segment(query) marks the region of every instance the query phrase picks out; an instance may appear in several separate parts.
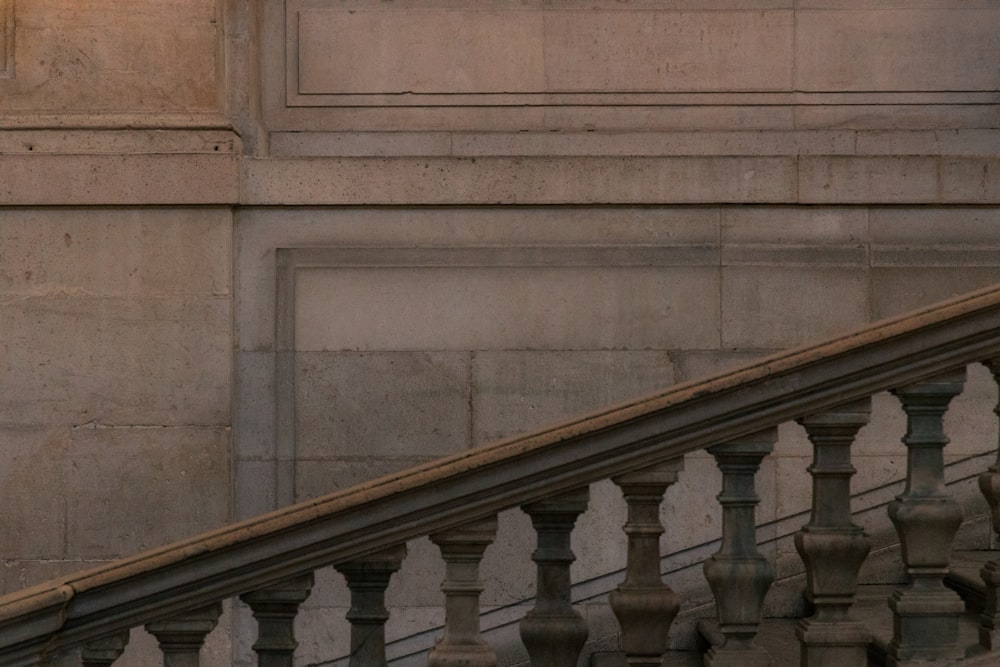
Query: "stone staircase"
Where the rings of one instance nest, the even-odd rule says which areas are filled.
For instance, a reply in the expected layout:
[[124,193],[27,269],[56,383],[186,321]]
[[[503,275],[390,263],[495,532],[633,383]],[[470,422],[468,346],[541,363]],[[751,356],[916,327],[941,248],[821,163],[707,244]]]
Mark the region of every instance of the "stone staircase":
[[[578,667],[589,626],[572,604],[572,527],[587,506],[590,484],[610,478],[627,501],[627,565],[622,582],[608,596],[618,626],[614,644],[583,659],[596,663],[652,667],[701,660],[708,667],[891,665],[1000,664],[1000,561],[951,550],[962,522],[962,508],[946,485],[944,413],[964,386],[967,365],[983,362],[1000,383],[1000,288],[993,287],[830,340],[773,356],[728,373],[683,385],[558,426],[430,463],[91,570],[55,580],[0,598],[0,665],[111,666],[124,652],[131,628],[142,626],[157,639],[165,667],[197,667],[204,639],[216,627],[224,599],[237,596],[251,609],[257,624],[255,650],[260,667],[293,667],[295,617],[313,587],[313,571],[331,565],[345,577],[350,593],[351,667],[386,665],[384,591],[406,556],[406,541],[428,535],[445,563],[443,635],[425,657],[430,667],[493,667],[498,657],[479,629],[480,559],[496,538],[498,512],[519,507],[530,519],[536,534],[536,598],[518,626],[531,666]],[[706,652],[670,650],[669,635],[681,608],[681,596],[665,584],[661,572],[661,506],[665,491],[683,474],[685,453],[706,450],[721,471],[722,532],[717,551],[704,559],[704,574],[714,595],[715,622],[698,624]],[[782,590],[773,563],[760,552],[757,539],[755,474],[777,439],[777,425],[794,419],[804,428],[813,447],[812,506],[807,522],[791,536],[803,563],[806,618],[762,620],[766,594]],[[899,400],[907,421],[903,450],[907,460],[905,486],[886,506],[901,545],[899,554],[868,539],[851,508],[851,444],[871,415],[871,395],[888,390]],[[1000,460],[995,449],[976,474],[1000,533]],[[870,559],[892,559],[905,582],[858,587],[859,574]]]

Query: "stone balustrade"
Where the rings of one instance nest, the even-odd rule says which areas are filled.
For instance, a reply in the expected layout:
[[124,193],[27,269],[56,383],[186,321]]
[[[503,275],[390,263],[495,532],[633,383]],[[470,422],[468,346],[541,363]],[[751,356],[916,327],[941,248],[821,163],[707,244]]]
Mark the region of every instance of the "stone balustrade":
[[[863,530],[851,521],[851,443],[870,418],[870,395],[888,389],[898,398],[907,419],[905,489],[889,507],[910,582],[889,597],[895,627],[886,660],[896,667],[960,658],[970,648],[959,645],[956,621],[964,605],[943,583],[962,511],[944,486],[945,410],[963,388],[966,365],[984,362],[1000,384],[1000,288],[982,291],[821,344],[778,355],[700,383],[692,383],[573,423],[453,457],[229,527],[101,568],[0,598],[0,665],[43,665],[61,653],[79,650],[84,666],[112,665],[126,649],[129,628],[143,625],[158,640],[166,667],[197,667],[205,638],[217,626],[223,599],[237,594],[250,608],[260,630],[254,648],[261,667],[291,667],[296,646],[293,620],[310,593],[315,569],[332,566],[342,574],[350,591],[350,667],[385,666],[386,589],[406,556],[406,540],[429,534],[447,567],[442,589],[446,618],[443,636],[427,657],[432,667],[491,667],[498,661],[479,629],[480,560],[497,536],[496,512],[520,506],[537,533],[535,602],[521,622],[521,635],[532,666],[576,667],[589,627],[571,600],[572,528],[588,505],[590,484],[610,477],[621,490],[629,511],[624,527],[627,564],[624,580],[609,599],[619,623],[623,658],[629,666],[660,666],[681,600],[664,581],[660,572],[663,493],[683,475],[684,454],[706,448],[722,472],[720,549],[703,564],[714,597],[720,640],[709,649],[704,662],[711,667],[775,664],[755,640],[774,567],[756,546],[755,475],[777,439],[776,425],[796,419],[813,445],[811,517],[794,539],[806,571],[806,598],[812,613],[797,627],[803,667],[864,664],[869,631],[851,617],[860,568],[870,548]],[[982,568],[987,595],[978,651],[997,650],[1000,558]],[[980,482],[1000,536],[998,463],[982,474]]]

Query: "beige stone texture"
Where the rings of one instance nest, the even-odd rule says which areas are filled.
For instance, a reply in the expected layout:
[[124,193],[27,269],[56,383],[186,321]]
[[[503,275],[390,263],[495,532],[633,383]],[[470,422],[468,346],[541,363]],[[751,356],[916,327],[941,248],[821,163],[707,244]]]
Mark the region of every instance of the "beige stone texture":
[[31,296],[5,298],[0,314],[0,327],[5,333],[0,345],[0,358],[8,373],[0,398],[3,421],[8,424],[70,424],[215,425],[229,423],[229,332],[230,302],[228,297],[172,297]]
[[623,11],[550,11],[545,16],[545,71],[548,90],[552,92],[575,91],[588,92],[740,90],[787,90],[792,80],[793,13],[789,11],[715,12]]
[[[718,341],[718,313],[700,306],[712,302],[718,288],[716,269],[679,267],[668,270],[625,267],[593,268],[587,267],[531,268],[392,268],[380,270],[375,281],[372,269],[320,269],[299,271],[296,284],[296,350],[340,350],[572,349],[705,347]],[[345,312],[353,313],[350,319],[337,316]]]
[[1000,41],[994,28],[1000,20],[998,9],[991,8],[956,11],[950,9],[820,10],[799,9],[796,14],[795,87],[802,91],[943,90],[995,90],[1000,82],[1000,75],[995,68],[983,67],[982,62],[1000,58]]
[[984,267],[938,266],[934,267],[889,267],[872,269],[872,316],[876,319],[895,315],[982,287],[1000,282],[1000,266]]
[[213,109],[217,105],[217,9],[214,0],[192,0],[185,2],[148,2],[144,0],[95,0],[82,3],[74,0],[38,0],[14,3],[14,33],[16,77],[0,81],[0,112],[44,112],[75,113],[121,111],[184,111]]
[[868,323],[868,278],[863,268],[786,267],[725,267],[723,271],[722,294],[722,348],[779,348],[795,346]]
[[472,363],[472,379],[475,391],[472,396],[473,442],[480,444],[512,436],[669,387],[674,381],[673,365],[668,354],[662,351],[616,351],[487,351],[475,353]]
[[301,352],[296,354],[295,388],[296,456],[305,459],[372,460],[397,457],[434,457],[455,453],[468,447],[470,440],[470,360],[467,352],[367,352],[361,353]]
[[[69,435],[66,429],[36,427],[32,428],[0,428],[0,469],[2,473],[0,488],[0,500],[4,507],[2,560],[7,564],[4,568],[3,593],[13,593],[15,583],[39,583],[38,568],[11,576],[8,561],[57,561],[66,556],[67,504],[76,501],[61,490],[66,462],[70,455]],[[65,572],[55,567],[43,569],[44,574],[54,577]],[[73,560],[78,564],[80,559],[77,555]]]
[[67,457],[60,462],[63,467],[61,485],[66,504],[66,550],[68,555],[87,558],[121,557],[221,526],[230,517],[230,449],[229,432],[227,428],[141,427],[84,427],[71,429]]
[[543,14],[536,11],[512,11],[428,9],[420,11],[398,11],[393,8],[379,7],[372,10],[301,9],[297,15],[298,76],[296,90],[299,94],[436,93],[540,92],[546,88],[543,60],[545,42]]
[[800,201],[822,203],[865,203],[869,202],[902,203],[934,202],[937,196],[939,180],[939,163],[937,159],[917,156],[901,157],[805,157],[800,159],[798,191]]
[[734,203],[795,201],[795,160],[784,157],[725,157],[713,158],[691,157],[660,158],[627,157],[535,158],[493,157],[452,159],[438,158],[361,158],[286,160],[244,160],[242,164],[242,202],[251,205],[326,204],[351,205],[378,204],[508,204],[687,203],[723,202]]

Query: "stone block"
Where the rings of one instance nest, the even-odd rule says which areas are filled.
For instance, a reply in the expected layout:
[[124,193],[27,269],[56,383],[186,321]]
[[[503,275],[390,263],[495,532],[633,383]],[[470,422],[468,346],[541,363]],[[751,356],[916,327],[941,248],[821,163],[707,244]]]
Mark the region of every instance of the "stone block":
[[933,267],[876,267],[871,270],[872,317],[878,319],[899,314],[977,289],[1000,283],[1000,266],[986,267],[937,266]]
[[764,207],[749,207],[727,208],[722,210],[721,241],[724,246],[763,244],[787,246],[857,246],[866,243],[868,234],[868,210],[860,207]]
[[888,128],[898,130],[946,130],[968,128],[996,128],[996,111],[987,104],[900,104],[896,105],[858,104],[854,105],[802,105],[795,107],[794,112],[789,112],[794,118],[795,127],[803,129],[834,129],[881,130]]
[[1000,160],[988,158],[956,158],[942,158],[941,175],[941,197],[943,202],[997,204],[1000,200]]
[[241,161],[241,202],[246,205],[490,205],[503,204],[536,205],[750,203],[795,201],[796,191],[796,158],[784,156],[740,157],[646,157],[640,156],[522,157],[500,156],[496,157],[356,158],[315,158],[300,160],[270,160],[247,158]]
[[[68,432],[64,429],[37,427],[29,429],[0,428],[0,468],[3,472],[0,487],[0,504],[3,508],[2,535],[0,542],[0,559],[7,561],[45,561],[62,559],[66,553],[67,504],[77,502],[63,492],[65,460],[71,449]],[[5,592],[11,592],[12,577],[5,566],[3,583]],[[19,573],[12,581],[29,583],[34,578],[27,574],[22,577]]]
[[414,352],[300,352],[296,354],[295,385],[295,425],[297,456],[314,459],[405,457],[409,456],[432,457],[456,453],[470,445],[470,357],[466,352]]
[[121,557],[219,527],[230,518],[230,484],[229,431],[222,428],[115,427],[81,427],[72,429],[68,451],[61,461],[63,465],[62,495],[66,503],[66,552],[76,557],[91,558]]
[[244,352],[236,352],[235,359],[233,418],[234,441],[237,445],[233,455],[240,460],[267,460],[276,458],[275,438],[275,355],[271,352]]
[[0,409],[7,424],[67,424],[228,425],[230,394],[230,300],[225,297],[118,297],[60,296],[18,298],[7,302],[0,311],[0,327],[5,337],[0,343],[0,360],[8,372],[0,398]]
[[233,483],[233,515],[236,520],[247,519],[277,509],[279,505],[277,497],[277,481],[278,467],[274,461],[251,461],[235,458],[232,464],[234,468]]
[[185,112],[216,109],[217,49],[216,4],[210,0],[193,0],[180,5],[172,3],[149,3],[130,0],[124,4],[108,2],[69,3],[65,2],[18,3],[16,15],[17,45],[17,75],[0,88],[0,111],[45,111],[65,113],[70,103],[74,112],[122,110],[150,112],[163,111]]
[[660,351],[619,351],[487,351],[475,353],[472,365],[472,404],[473,442],[479,444],[521,434],[599,409],[668,388],[674,381],[672,364],[667,353]]
[[334,94],[506,93],[545,92],[547,83],[543,63],[545,52],[544,17],[540,11],[500,11],[485,9],[425,9],[421,11],[398,11],[391,8],[380,7],[371,10],[318,8],[302,9],[297,12],[297,48],[298,74],[292,89],[301,95]]
[[858,91],[995,90],[1000,84],[1000,73],[986,64],[1000,59],[1000,42],[994,29],[1000,19],[1000,13],[996,8],[956,11],[949,9],[896,9],[802,10],[796,11],[795,89],[805,91]]
[[800,203],[915,203],[935,201],[938,195],[939,167],[937,158],[917,156],[882,157],[804,156],[799,159],[799,175],[798,196]]
[[46,155],[24,154],[0,155],[0,168],[5,173],[4,187],[0,191],[0,205],[11,206],[109,205],[209,205],[234,204],[239,201],[238,160],[234,154],[166,154]]
[[968,207],[873,207],[870,211],[870,232],[873,251],[881,246],[919,248],[940,250],[942,246],[956,246],[993,247],[1000,246],[1000,239],[995,224],[997,212],[996,208]]
[[659,11],[562,11],[549,13],[545,22],[545,80],[549,90],[583,92],[640,92],[726,90],[788,90],[792,81],[793,13],[781,10],[748,12],[736,11],[695,12]]
[[718,339],[717,311],[705,306],[716,302],[718,292],[717,269],[710,267],[552,267],[387,268],[376,273],[369,269],[318,269],[298,272],[296,284],[296,347],[302,351],[321,350],[616,349],[708,347]]
[[754,267],[724,267],[722,290],[722,347],[755,349],[793,347],[843,332],[868,322],[867,274],[862,268]]
[[231,294],[231,213],[220,209],[144,209],[0,209],[0,231],[5,241],[0,248],[0,294],[30,296],[188,296],[195,295],[220,296]]
[[410,155],[414,156],[445,155],[451,154],[452,136],[443,132],[396,132],[374,133],[350,132],[271,132],[269,139],[269,148],[271,157],[318,156],[391,156]]

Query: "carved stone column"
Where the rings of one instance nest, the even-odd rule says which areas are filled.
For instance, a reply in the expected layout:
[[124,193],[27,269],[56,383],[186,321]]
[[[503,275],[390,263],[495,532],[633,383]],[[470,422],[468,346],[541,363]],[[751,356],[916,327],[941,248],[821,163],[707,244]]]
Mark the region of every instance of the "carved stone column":
[[81,652],[82,662],[82,667],[109,667],[123,654],[130,638],[130,630],[125,631],[88,643]]
[[704,562],[704,572],[715,598],[720,631],[726,639],[721,646],[712,646],[705,658],[705,667],[764,667],[772,664],[768,654],[753,643],[759,626],[764,598],[775,578],[773,567],[757,549],[755,508],[759,501],[755,491],[754,477],[763,458],[772,451],[778,429],[773,428],[742,438],[708,448],[723,474],[723,487],[718,499],[722,507],[722,538],[720,550]]
[[[980,643],[986,650],[995,650],[1000,648],[1000,557],[989,562],[982,568],[981,573],[985,586],[985,603],[980,622],[979,635]],[[991,509],[993,530],[1000,537],[1000,446],[998,446],[997,461],[979,476],[979,486]],[[1000,357],[984,362],[992,373],[995,383],[1000,387]],[[1000,402],[993,410],[1000,420]]]
[[385,604],[385,592],[392,574],[399,569],[406,554],[406,545],[400,545],[355,561],[338,564],[334,567],[344,576],[351,593],[351,607],[345,617],[351,622],[351,645],[349,667],[386,667],[384,625],[390,616]]
[[536,603],[520,622],[520,633],[533,667],[575,667],[587,635],[587,625],[571,604],[570,565],[575,559],[570,542],[570,535],[577,517],[586,510],[589,494],[588,489],[584,488],[566,493],[541,501],[525,505],[521,508],[530,516],[537,535],[537,547],[532,556],[537,565],[537,580]]
[[851,463],[850,448],[858,431],[870,421],[871,401],[867,398],[828,411],[798,419],[813,445],[813,463],[808,469],[813,478],[812,511],[810,520],[795,537],[795,545],[807,569],[806,599],[815,607],[813,615],[799,623],[797,633],[801,646],[801,667],[822,667],[830,665],[866,665],[870,633],[864,625],[852,619],[849,614],[856,593],[858,573],[870,549],[867,537],[862,529],[851,522],[850,479],[856,471]]
[[627,565],[625,579],[618,588],[610,593],[609,602],[621,628],[621,641],[628,665],[638,667],[661,667],[663,654],[667,650],[669,629],[680,608],[680,597],[663,582],[660,567],[660,537],[664,532],[659,513],[665,490],[678,479],[678,474],[683,468],[683,458],[650,468],[630,473],[614,478],[614,482],[621,488],[628,507],[628,518],[623,530],[628,536]]
[[164,658],[164,667],[198,667],[200,651],[208,634],[215,628],[222,611],[221,603],[216,603],[208,606],[178,615],[168,620],[154,622],[146,625],[145,629],[157,639]]
[[497,663],[496,655],[480,635],[480,621],[479,598],[483,588],[479,575],[479,565],[486,548],[495,540],[498,524],[495,516],[487,520],[431,535],[430,539],[438,546],[446,565],[446,576],[441,588],[446,598],[446,618],[444,636],[428,654],[428,667],[494,667]]
[[252,647],[257,655],[257,667],[293,667],[294,650],[298,645],[294,633],[294,621],[300,605],[308,598],[314,583],[314,574],[310,573],[275,585],[244,594],[240,597],[251,609],[258,625],[258,638]]
[[963,602],[955,592],[945,587],[943,581],[948,571],[952,542],[962,520],[961,508],[948,494],[945,487],[943,449],[948,441],[943,429],[943,416],[951,399],[960,393],[964,384],[965,368],[926,381],[892,391],[900,400],[907,415],[907,432],[903,439],[907,449],[907,475],[905,492],[889,505],[889,514],[900,538],[904,563],[911,580],[910,585],[890,596],[889,605],[894,615],[894,634],[888,648],[887,664],[891,667],[915,664],[922,660],[938,660],[961,655],[962,651],[957,646],[959,617],[964,609]]

